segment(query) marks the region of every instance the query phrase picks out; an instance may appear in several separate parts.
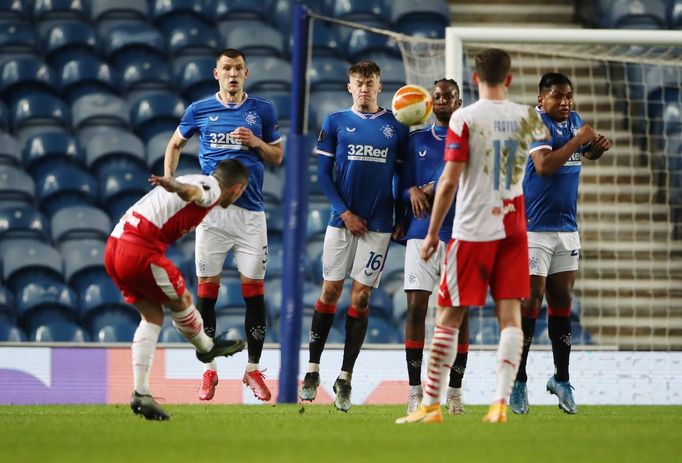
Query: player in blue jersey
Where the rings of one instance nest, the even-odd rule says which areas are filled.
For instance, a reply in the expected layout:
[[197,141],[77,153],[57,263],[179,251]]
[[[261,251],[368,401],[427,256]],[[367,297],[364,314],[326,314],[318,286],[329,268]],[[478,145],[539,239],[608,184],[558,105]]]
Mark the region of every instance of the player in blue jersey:
[[[401,176],[401,195],[403,201],[412,207],[407,213],[406,232],[402,239],[406,240],[405,271],[404,289],[407,296],[407,310],[405,334],[405,349],[409,383],[407,413],[412,413],[420,404],[423,397],[421,374],[425,335],[425,320],[430,296],[439,279],[446,244],[451,238],[455,207],[454,201],[443,222],[439,235],[441,241],[435,258],[425,262],[419,255],[422,242],[428,231],[429,217],[437,183],[445,165],[443,155],[448,126],[452,113],[461,106],[460,91],[457,83],[449,78],[435,81],[431,92],[436,123],[426,128],[414,131],[409,135],[405,161]],[[450,414],[461,414],[464,410],[461,395],[461,384],[468,356],[468,325],[466,314],[458,338],[457,356],[451,371],[446,403]]]
[[[218,93],[192,103],[186,110],[166,149],[164,175],[174,175],[183,146],[193,134],[198,133],[200,141],[199,161],[204,175],[210,175],[219,161],[226,159],[237,159],[245,165],[250,173],[248,186],[241,198],[229,209],[212,210],[196,230],[196,271],[199,280],[197,306],[204,320],[207,335],[214,336],[216,324],[215,306],[219,291],[221,273],[227,252],[232,248],[240,275],[242,292],[246,304],[245,327],[248,350],[248,362],[243,380],[259,400],[268,401],[272,396],[264,381],[259,366],[266,330],[266,311],[264,299],[264,281],[268,246],[262,193],[264,164],[279,165],[282,160],[282,149],[276,110],[271,102],[248,95],[244,90],[244,83],[248,76],[245,56],[240,50],[226,49],[218,54],[213,74],[219,85]],[[207,364],[199,394],[200,400],[212,400],[218,380],[217,364]]]
[[511,409],[518,414],[528,413],[526,362],[543,298],[546,297],[548,309],[548,333],[552,344],[555,372],[547,384],[547,391],[558,396],[560,409],[573,415],[577,410],[569,380],[569,359],[571,347],[571,326],[570,317],[573,288],[578,267],[580,244],[576,216],[579,178],[582,159],[596,160],[611,147],[611,142],[602,135],[598,134],[574,112],[573,87],[569,77],[552,71],[540,79],[537,111],[551,134],[551,142],[531,144],[523,186],[526,203],[531,288],[530,297],[522,304],[522,325],[524,340],[522,357],[510,400]]
[[299,395],[302,400],[314,401],[320,381],[319,366],[321,357],[346,277],[350,274],[353,284],[345,327],[346,333],[343,361],[340,374],[334,384],[336,409],[347,412],[351,405],[351,379],[353,368],[366,334],[369,309],[368,303],[372,288],[378,286],[393,227],[393,181],[408,136],[408,128],[396,121],[391,112],[378,106],[377,99],[381,90],[380,69],[373,61],[361,61],[351,66],[348,72],[349,82],[347,87],[353,101],[353,107],[330,113],[323,123],[316,150],[319,155],[318,180],[332,205],[331,215],[325,236],[322,259],[324,280],[320,297],[316,304],[310,330],[309,365]]

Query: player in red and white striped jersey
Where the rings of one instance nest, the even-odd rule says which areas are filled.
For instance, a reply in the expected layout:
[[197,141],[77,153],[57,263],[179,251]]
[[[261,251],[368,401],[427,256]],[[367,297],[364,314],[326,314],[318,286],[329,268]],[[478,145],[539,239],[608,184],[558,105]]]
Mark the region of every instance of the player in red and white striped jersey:
[[164,318],[163,305],[170,308],[174,325],[196,348],[198,360],[206,363],[219,356],[228,356],[242,350],[245,344],[242,340],[231,341],[220,339],[213,340],[204,333],[202,317],[196,309],[181,273],[164,254],[169,245],[197,226],[214,206],[226,208],[241,196],[248,183],[248,172],[240,161],[230,160],[221,162],[211,176],[191,175],[178,178],[151,176],[150,183],[156,187],[131,207],[115,227],[106,245],[104,263],[108,273],[121,291],[127,303],[134,305],[141,315],[141,320],[134,336],[132,350],[134,389],[131,400],[131,407],[134,413],[143,415],[146,419],[165,420],[170,417],[152,398],[149,383],[149,377],[158,338]]
[[477,54],[473,79],[478,86],[481,100],[454,113],[450,122],[445,148],[446,166],[439,180],[428,233],[422,245],[421,256],[426,261],[437,251],[439,229],[457,191],[457,197],[452,239],[446,250],[439,292],[438,310],[422,404],[415,412],[396,421],[401,423],[442,421],[440,403],[445,383],[443,379],[449,372],[456,354],[456,342],[461,322],[469,306],[484,306],[488,285],[496,305],[496,312],[501,330],[498,351],[498,382],[492,405],[484,418],[484,422],[505,422],[507,402],[518,366],[522,347],[522,333],[520,322],[520,300],[529,296],[529,280],[527,269],[528,252],[522,184],[529,145],[532,141],[549,139],[548,131],[532,107],[513,103],[505,97],[511,81],[511,59],[507,53],[498,49],[486,49]]

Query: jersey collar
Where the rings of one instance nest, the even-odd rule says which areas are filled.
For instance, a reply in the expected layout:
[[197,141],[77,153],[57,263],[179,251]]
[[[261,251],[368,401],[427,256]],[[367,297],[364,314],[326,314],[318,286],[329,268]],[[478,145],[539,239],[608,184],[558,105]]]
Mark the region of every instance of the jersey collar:
[[[443,139],[442,137],[438,135],[437,131],[437,127],[435,123],[433,123],[431,127],[431,132],[433,136],[436,140],[442,141]],[[444,129],[445,132],[447,132],[447,126],[441,128]]]
[[351,111],[363,119],[374,119],[379,117],[386,113],[386,109],[379,107],[379,111],[375,113],[363,113],[359,111],[358,112],[355,108],[351,107]]
[[246,102],[248,98],[248,94],[244,91],[244,96],[241,102],[234,104],[236,103],[226,103],[222,101],[219,97],[219,92],[217,92],[216,91],[215,98],[221,105],[227,109],[237,109],[241,106]]

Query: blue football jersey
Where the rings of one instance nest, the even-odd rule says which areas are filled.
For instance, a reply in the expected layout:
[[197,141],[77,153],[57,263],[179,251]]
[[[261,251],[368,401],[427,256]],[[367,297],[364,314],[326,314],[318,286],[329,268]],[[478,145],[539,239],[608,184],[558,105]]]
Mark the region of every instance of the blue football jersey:
[[[403,161],[405,148],[409,129],[395,120],[392,113],[382,108],[377,113],[365,114],[349,108],[329,114],[324,121],[318,141],[316,152],[320,155],[334,158],[334,182],[343,201],[349,210],[367,221],[368,230],[379,232],[391,232],[393,224],[393,179],[396,172],[396,164]],[[336,227],[346,227],[338,212],[333,205],[329,225]]]
[[279,133],[277,116],[275,108],[271,102],[246,95],[244,100],[237,104],[226,104],[219,100],[217,94],[192,103],[186,110],[177,129],[183,138],[190,138],[197,130],[199,134],[199,159],[203,175],[211,175],[219,161],[227,159],[237,159],[245,165],[249,173],[249,183],[243,194],[234,204],[248,210],[263,211],[263,201],[262,192],[264,169],[264,163],[257,151],[242,144],[232,138],[229,134],[238,127],[250,128],[254,135],[269,144],[277,143],[281,138]]
[[[545,231],[577,231],[577,208],[579,177],[581,169],[581,162],[584,149],[582,145],[565,163],[560,169],[551,175],[543,177],[537,174],[531,155],[528,159],[523,185],[525,199],[527,224],[528,231],[540,232]],[[535,142],[530,145],[529,153],[545,147],[554,150],[559,149],[575,136],[578,129],[583,126],[584,122],[576,112],[572,111],[565,122],[555,122],[538,107],[537,111],[550,132],[551,139],[549,147],[545,142]]]
[[[406,159],[401,183],[406,189],[415,186],[421,186],[434,181],[436,188],[438,181],[445,166],[444,155],[445,142],[448,126],[439,127],[434,124],[430,127],[414,131],[409,135],[407,147]],[[428,231],[430,218],[418,219],[412,215],[408,194],[406,201],[408,211],[409,223],[404,239],[424,239]],[[452,228],[455,211],[455,201],[453,203],[444,219],[439,235],[442,241],[448,242],[452,235]]]

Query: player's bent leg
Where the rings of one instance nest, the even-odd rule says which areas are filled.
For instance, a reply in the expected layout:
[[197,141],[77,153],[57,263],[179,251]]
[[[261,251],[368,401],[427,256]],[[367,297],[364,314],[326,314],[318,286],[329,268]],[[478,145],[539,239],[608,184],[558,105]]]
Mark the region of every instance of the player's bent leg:
[[546,389],[549,393],[557,396],[559,400],[559,408],[569,414],[577,414],[577,407],[572,394],[573,387],[568,381],[564,382],[560,382],[556,380],[554,375],[550,377],[550,378],[547,384]]
[[203,329],[203,320],[193,304],[191,295],[186,290],[180,298],[168,301],[166,305],[171,309],[171,313],[174,325],[179,332],[195,346],[197,359],[203,363],[207,363],[220,356],[230,356],[242,350],[246,346],[243,340],[212,339],[207,336]]

